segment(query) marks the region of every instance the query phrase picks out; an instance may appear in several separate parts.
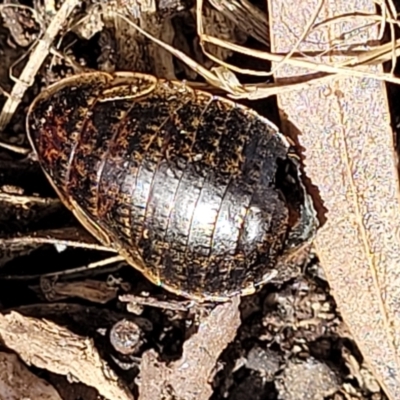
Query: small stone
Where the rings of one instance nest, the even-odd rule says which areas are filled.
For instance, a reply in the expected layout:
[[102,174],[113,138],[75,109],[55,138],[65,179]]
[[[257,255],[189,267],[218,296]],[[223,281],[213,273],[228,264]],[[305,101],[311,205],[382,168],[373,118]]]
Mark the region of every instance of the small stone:
[[360,371],[360,376],[361,374],[363,380],[363,384],[366,389],[372,393],[379,393],[380,391],[380,387],[377,381],[374,377],[370,371],[365,368],[361,368]]
[[142,344],[142,330],[135,322],[124,319],[119,321],[111,328],[110,333],[110,341],[115,350],[122,354],[127,355],[136,353]]
[[265,379],[269,380],[273,380],[275,375],[280,368],[282,363],[282,359],[278,353],[270,349],[265,349],[261,347],[256,345],[249,352],[247,356],[246,365],[245,363],[246,368],[254,370],[262,374]]
[[313,358],[308,358],[307,361],[289,361],[287,366],[281,376],[277,379],[276,384],[279,393],[278,400],[320,400],[332,394],[339,389],[339,383],[338,378],[334,372],[325,364]]

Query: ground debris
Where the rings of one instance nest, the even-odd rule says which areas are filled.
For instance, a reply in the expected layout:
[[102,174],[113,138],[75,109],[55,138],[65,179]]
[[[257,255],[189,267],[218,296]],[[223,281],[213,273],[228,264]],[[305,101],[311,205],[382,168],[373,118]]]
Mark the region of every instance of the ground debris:
[[168,365],[158,359],[155,351],[151,350],[144,353],[142,358],[140,380],[140,393],[139,400],[158,399],[164,398],[188,400],[209,400],[213,390],[210,384],[217,361],[221,353],[234,338],[241,322],[239,310],[240,298],[235,298],[230,302],[219,305],[206,317],[200,323],[198,331],[184,343],[182,358]]
[[53,400],[61,400],[61,398],[55,389],[48,383],[29,371],[27,367],[21,362],[15,354],[0,352],[0,398],[10,400],[30,399]]
[[92,341],[87,338],[76,335],[67,329],[59,326],[49,321],[24,316],[14,311],[5,315],[0,315],[0,339],[8,348],[16,352],[25,363],[62,375],[66,375],[70,378],[96,388],[101,395],[110,400],[133,400],[133,395],[119,381],[114,373],[100,357]]
[[281,367],[282,363],[282,359],[278,353],[267,348],[263,348],[260,346],[256,345],[251,348],[247,355],[247,358],[245,362],[245,367],[252,370],[256,371],[260,373],[264,379],[273,381],[275,375]]
[[276,382],[279,392],[279,400],[298,400],[300,392],[302,400],[320,400],[336,392],[339,387],[338,379],[334,372],[324,363],[318,361],[311,357],[304,361],[300,362],[290,361],[281,377]]
[[[331,276],[325,274],[318,260],[313,266],[308,249],[304,251],[304,260],[291,260],[279,266],[285,276],[269,283],[260,293],[241,299],[239,319],[237,307],[227,304],[216,309],[206,317],[205,309],[151,284],[128,266],[112,257],[99,261],[97,252],[110,252],[75,222],[62,206],[28,148],[24,123],[26,110],[34,96],[45,86],[73,73],[89,70],[113,71],[118,70],[143,71],[190,81],[198,79],[200,73],[164,50],[121,17],[127,18],[149,33],[181,51],[203,66],[213,67],[217,64],[202,53],[203,46],[216,57],[262,73],[270,85],[269,61],[244,55],[199,39],[195,24],[195,0],[112,0],[105,2],[94,0],[38,1],[0,0],[0,13],[8,15],[0,23],[0,107],[6,101],[14,86],[29,87],[11,121],[0,137],[0,307],[0,344],[4,336],[6,345],[21,355],[22,360],[44,369],[31,369],[53,386],[63,400],[102,400],[106,384],[111,386],[109,399],[131,399],[130,393],[114,387],[115,373],[140,400],[293,400],[323,399],[324,394],[336,392],[323,400],[386,400],[340,317],[330,292]],[[272,31],[276,31],[279,20],[274,13],[278,0],[264,2],[257,0],[207,0],[202,7],[204,32],[235,44],[242,44],[248,35],[246,47],[269,50],[268,13]],[[40,69],[26,83],[18,80],[31,51],[43,44],[35,41],[39,34],[46,42],[46,57]],[[77,4],[69,19],[57,27],[59,34],[51,43],[43,35],[60,7],[67,2]],[[247,104],[274,122],[279,120],[275,97]],[[305,162],[307,175],[311,167],[309,153],[319,141],[290,118],[303,133],[299,139],[307,155]],[[306,104],[303,109],[296,100],[296,109],[310,124],[317,113],[328,117],[334,114]],[[334,178],[338,166],[327,157],[314,165],[321,174],[326,168]],[[282,41],[297,38],[305,24],[299,27],[287,22],[287,31],[278,38]],[[342,101],[352,89],[333,92],[326,86],[320,97],[325,99],[337,94]],[[80,373],[86,373],[91,386],[78,382],[74,361],[79,359]],[[280,13],[300,20],[302,12],[293,13],[293,3]],[[104,367],[88,337],[92,338],[99,352],[114,372]],[[338,251],[328,246],[334,258],[340,261],[348,246]],[[335,135],[321,135],[321,126],[317,124],[311,132],[330,139]],[[372,126],[374,121],[382,115],[378,112],[364,119]],[[336,10],[336,3],[310,0]],[[300,97],[308,102],[308,87],[300,92]],[[91,374],[97,367],[100,371],[95,382]],[[108,304],[94,307],[87,304],[100,301]],[[30,392],[30,399],[47,399]],[[359,2],[344,2],[350,9]],[[369,104],[366,99],[348,104]],[[132,286],[128,295],[125,288],[127,281]],[[364,138],[356,128],[355,133],[360,140]],[[43,332],[47,339],[35,340]],[[273,32],[271,45],[278,43]],[[383,192],[386,186],[377,184],[377,188]],[[280,71],[290,71],[290,63]],[[152,8],[156,3],[159,9],[155,14]],[[320,42],[314,36],[308,43]],[[10,310],[14,310],[28,317],[21,317]],[[119,398],[112,390],[123,392]],[[333,209],[342,214],[343,207]],[[99,280],[87,279],[99,275]],[[384,134],[377,143],[387,138]]]

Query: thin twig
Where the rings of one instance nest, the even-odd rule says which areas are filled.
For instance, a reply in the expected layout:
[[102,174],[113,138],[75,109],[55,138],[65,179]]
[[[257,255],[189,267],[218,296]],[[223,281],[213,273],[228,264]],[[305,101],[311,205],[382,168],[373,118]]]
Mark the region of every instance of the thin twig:
[[120,269],[122,265],[115,265],[111,266],[111,264],[119,263],[125,260],[120,256],[114,256],[82,266],[66,270],[47,273],[42,273],[27,275],[26,274],[22,275],[21,274],[15,275],[0,275],[0,280],[30,280],[40,278],[58,277],[67,276],[70,278],[78,274],[110,265],[107,269],[102,268],[98,273],[105,273],[114,272]]
[[42,38],[37,41],[36,46],[32,52],[26,65],[18,80],[15,84],[11,92],[10,96],[6,101],[0,114],[0,131],[4,130],[4,129],[10,121],[14,113],[21,101],[28,87],[30,87],[37,73],[43,62],[49,53],[50,48],[54,40],[72,12],[81,2],[80,0],[66,0],[62,5],[57,13],[52,20]]
[[28,155],[31,151],[32,150],[19,146],[18,146],[3,142],[0,142],[0,147],[9,151],[11,151],[17,154]]

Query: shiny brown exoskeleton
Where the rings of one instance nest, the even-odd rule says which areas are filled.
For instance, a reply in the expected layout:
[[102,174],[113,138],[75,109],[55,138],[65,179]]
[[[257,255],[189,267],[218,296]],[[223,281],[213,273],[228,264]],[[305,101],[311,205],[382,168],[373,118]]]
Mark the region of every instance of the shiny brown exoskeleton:
[[84,226],[104,244],[116,250],[151,281],[172,291],[194,299],[223,300],[237,294],[249,294],[270,278],[278,261],[294,252],[312,238],[318,225],[312,202],[301,182],[297,159],[291,151],[289,143],[271,122],[246,107],[206,92],[191,89],[187,84],[160,80],[146,74],[93,72],[64,79],[41,93],[32,104],[27,119],[29,139],[47,176],[62,200]]

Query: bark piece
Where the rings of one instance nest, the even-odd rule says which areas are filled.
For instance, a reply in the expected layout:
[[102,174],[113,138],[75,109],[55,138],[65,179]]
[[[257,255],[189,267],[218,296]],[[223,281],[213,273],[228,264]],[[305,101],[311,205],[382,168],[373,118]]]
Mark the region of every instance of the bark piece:
[[49,321],[24,316],[14,311],[6,315],[0,315],[0,338],[4,345],[16,352],[27,364],[75,379],[89,386],[96,388],[101,395],[110,400],[133,400],[132,394],[119,382],[115,374],[100,357],[93,343],[90,339],[76,335],[68,330]]
[[201,321],[198,331],[186,341],[183,347],[183,353],[180,359],[168,365],[158,359],[155,350],[149,350],[143,354],[141,365],[140,386],[140,393],[139,400],[158,399],[165,398],[191,400],[208,400],[213,392],[211,385],[212,379],[212,373],[216,366],[217,361],[221,353],[234,338],[241,322],[239,309],[240,299],[235,298],[230,302],[220,305],[213,309],[210,314]]
[[1,352],[0,355],[0,399],[15,400],[25,399],[36,400],[62,400],[57,391],[47,382],[33,374],[18,358],[15,354]]

